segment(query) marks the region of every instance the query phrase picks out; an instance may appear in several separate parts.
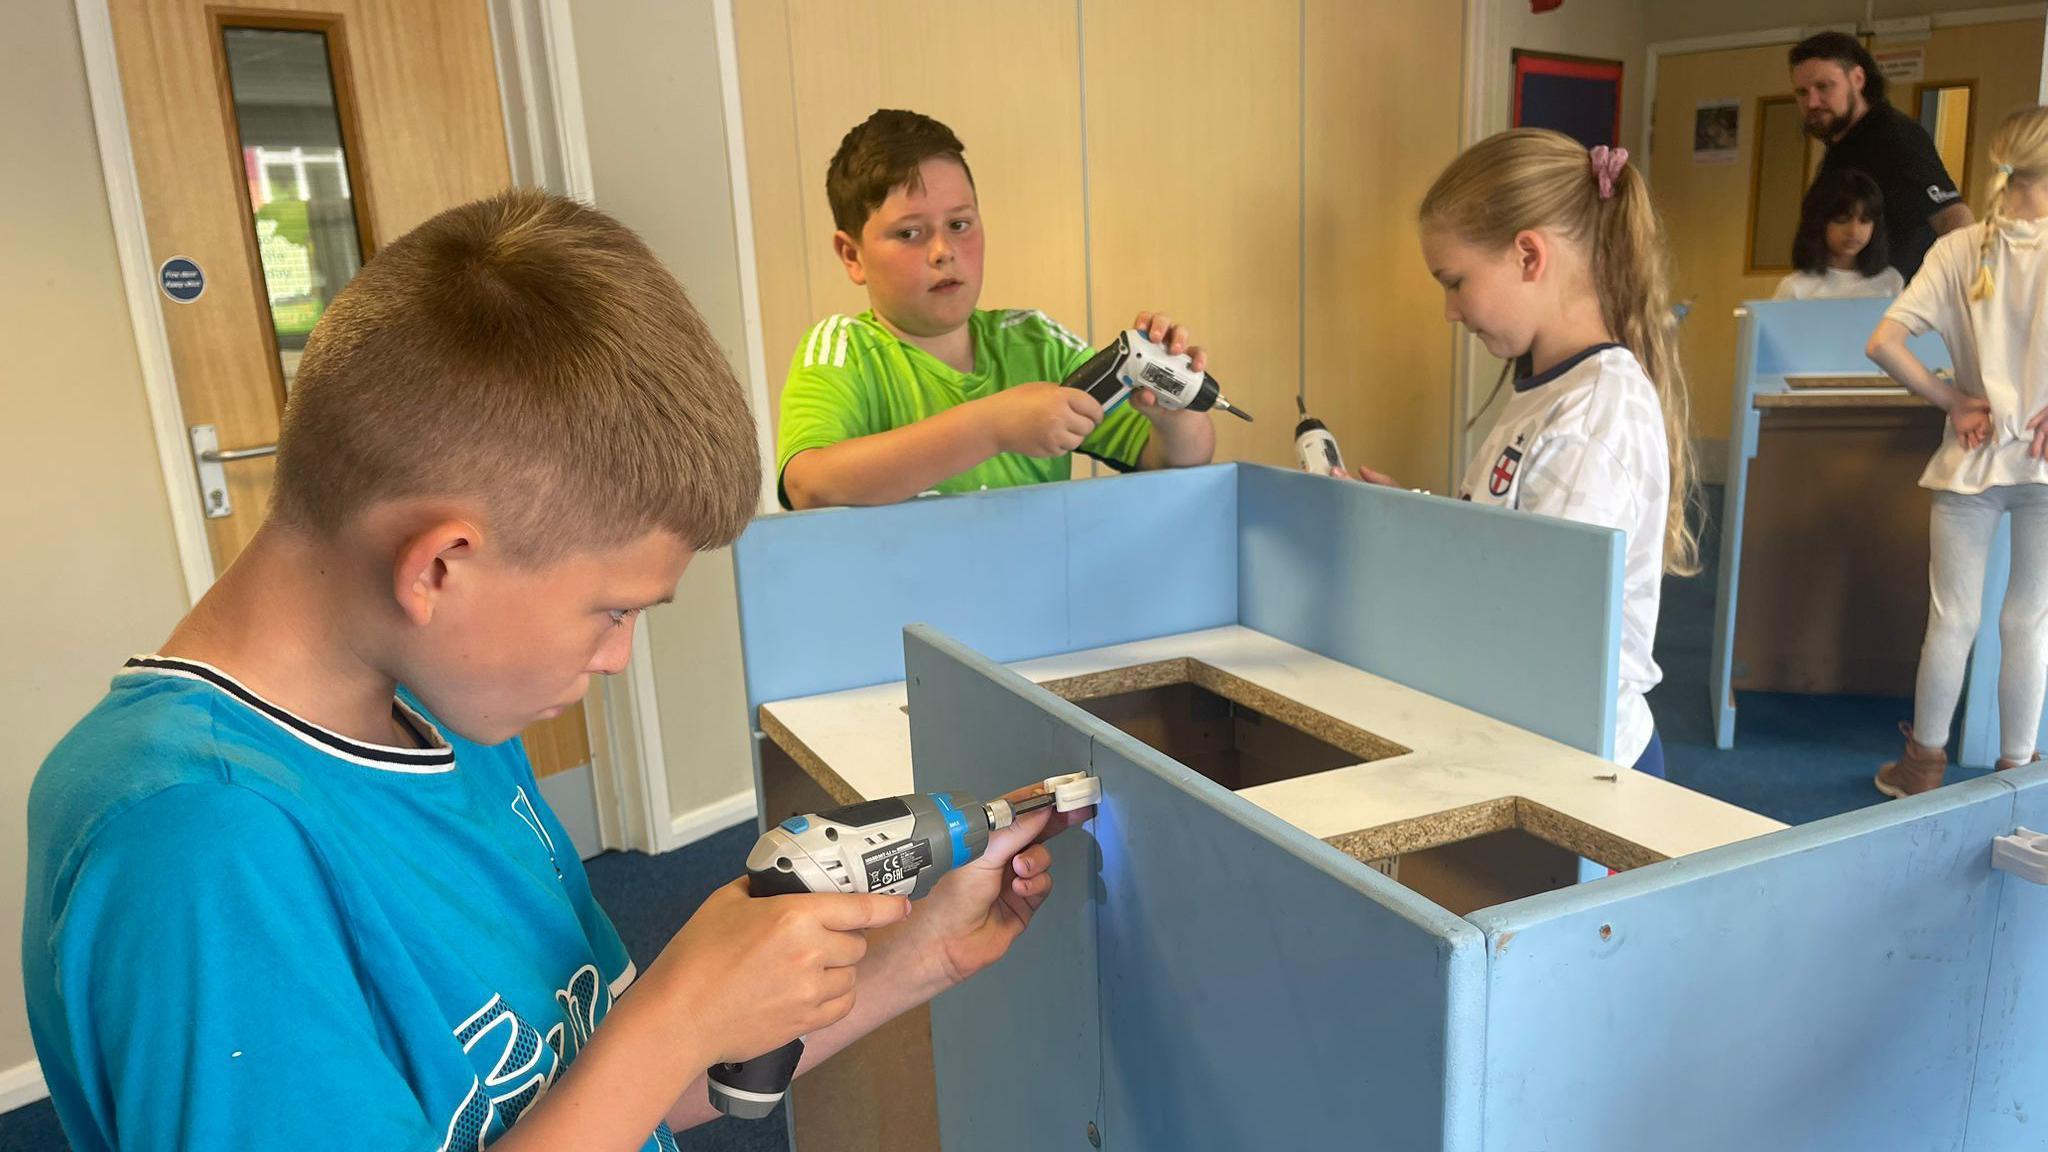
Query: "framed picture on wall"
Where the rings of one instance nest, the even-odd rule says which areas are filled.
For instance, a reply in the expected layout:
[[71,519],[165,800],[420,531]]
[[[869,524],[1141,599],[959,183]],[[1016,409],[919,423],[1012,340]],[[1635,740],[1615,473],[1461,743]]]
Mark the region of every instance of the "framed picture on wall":
[[1616,146],[1621,137],[1623,63],[1618,61],[1515,49],[1512,53],[1513,76],[1511,126],[1549,128],[1569,135],[1588,147],[1599,145]]
[[1703,100],[1696,105],[1692,154],[1693,163],[1735,163],[1739,154],[1740,132],[1740,102],[1735,100]]

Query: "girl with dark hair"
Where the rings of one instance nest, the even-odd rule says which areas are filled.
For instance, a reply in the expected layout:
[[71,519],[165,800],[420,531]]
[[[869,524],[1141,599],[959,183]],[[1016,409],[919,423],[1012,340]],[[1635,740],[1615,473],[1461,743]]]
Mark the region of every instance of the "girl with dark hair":
[[1883,224],[1883,196],[1875,181],[1859,170],[1845,169],[1823,173],[1804,198],[1799,228],[1792,245],[1792,260],[1796,271],[1780,281],[1773,298],[1780,300],[1895,296],[1905,287],[1901,274],[1889,265],[1889,248]]

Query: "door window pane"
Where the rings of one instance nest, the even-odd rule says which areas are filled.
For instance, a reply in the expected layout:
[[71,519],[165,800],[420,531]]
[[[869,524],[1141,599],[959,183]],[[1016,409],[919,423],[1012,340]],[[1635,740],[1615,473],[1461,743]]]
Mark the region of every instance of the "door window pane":
[[363,256],[326,34],[320,31],[232,27],[223,30],[225,52],[258,254],[285,386],[289,389],[307,336],[327,305],[359,269]]
[[1770,97],[1759,102],[1753,165],[1753,202],[1751,208],[1750,271],[1789,269],[1792,243],[1798,229],[1801,204],[1808,179],[1808,137],[1798,105],[1790,99]]
[[1967,83],[1921,87],[1919,94],[1919,120],[1934,142],[1945,169],[1960,191],[1965,183],[1970,140],[1972,87]]

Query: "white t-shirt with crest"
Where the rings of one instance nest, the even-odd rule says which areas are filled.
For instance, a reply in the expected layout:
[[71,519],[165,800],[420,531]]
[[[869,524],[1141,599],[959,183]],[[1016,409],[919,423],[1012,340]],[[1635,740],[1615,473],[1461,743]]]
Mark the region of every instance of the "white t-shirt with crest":
[[1621,765],[1633,765],[1646,749],[1656,728],[1644,695],[1662,680],[1652,652],[1660,603],[1669,476],[1668,448],[1659,394],[1634,355],[1619,344],[1593,346],[1540,374],[1515,382],[1515,392],[1469,467],[1459,493],[1463,499],[1621,530],[1625,549],[1618,707],[1613,759]]

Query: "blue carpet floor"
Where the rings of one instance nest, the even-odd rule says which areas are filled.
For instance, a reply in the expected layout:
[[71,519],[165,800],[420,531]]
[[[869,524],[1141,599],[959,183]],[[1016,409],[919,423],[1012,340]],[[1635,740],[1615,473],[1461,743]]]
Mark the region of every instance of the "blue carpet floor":
[[[1701,532],[1705,571],[1692,578],[1665,578],[1656,656],[1665,680],[1647,697],[1666,746],[1669,780],[1793,825],[1884,802],[1870,781],[1877,767],[1902,751],[1898,723],[1912,715],[1910,698],[1738,693],[1735,747],[1725,752],[1715,749],[1707,679],[1718,572],[1719,523],[1711,516]],[[1950,766],[1948,783],[1987,773]],[[1706,506],[1718,511],[1722,489],[1706,489]]]
[[[1675,782],[1787,823],[1803,823],[1884,801],[1870,783],[1876,766],[1900,751],[1897,722],[1910,716],[1910,701],[1902,698],[1822,697],[1753,693],[1740,694],[1737,747],[1724,753],[1713,748],[1706,679],[1715,592],[1717,530],[1710,522],[1702,533],[1708,569],[1696,578],[1666,580],[1657,654],[1666,679],[1649,699],[1666,745],[1668,777]],[[715,888],[738,874],[754,834],[745,824],[663,857],[611,853],[588,863],[594,889],[643,971],[695,908]],[[725,1120],[681,1135],[682,1147],[693,1152],[787,1152],[779,1116],[752,1125]],[[67,1146],[46,1101],[0,1116],[0,1152],[62,1152]],[[1950,782],[1983,773],[1950,769]],[[1718,508],[1720,490],[1708,489],[1708,506]]]

